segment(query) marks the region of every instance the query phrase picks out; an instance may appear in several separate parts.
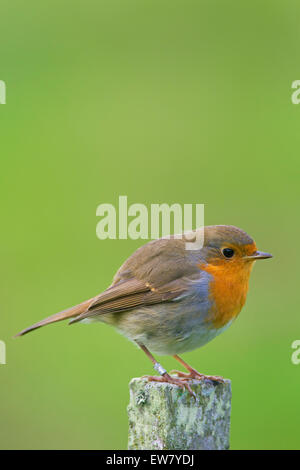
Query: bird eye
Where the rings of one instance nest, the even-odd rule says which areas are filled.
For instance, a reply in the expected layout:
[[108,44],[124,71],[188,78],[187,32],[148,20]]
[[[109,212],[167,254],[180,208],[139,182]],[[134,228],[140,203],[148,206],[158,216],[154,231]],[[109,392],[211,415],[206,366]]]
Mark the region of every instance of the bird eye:
[[222,251],[223,255],[227,258],[232,258],[234,254],[234,250],[230,248],[224,248]]

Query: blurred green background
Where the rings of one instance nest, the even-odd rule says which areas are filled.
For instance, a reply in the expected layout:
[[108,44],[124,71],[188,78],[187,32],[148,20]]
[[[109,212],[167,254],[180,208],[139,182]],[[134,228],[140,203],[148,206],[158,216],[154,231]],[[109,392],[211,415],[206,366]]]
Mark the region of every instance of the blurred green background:
[[[16,332],[48,315],[89,298],[107,287],[120,264],[144,241],[120,240],[99,241],[96,237],[96,207],[101,203],[117,204],[119,195],[128,195],[128,203],[205,203],[205,224],[235,224],[252,234],[259,248],[275,255],[273,260],[257,264],[252,275],[248,302],[232,328],[202,349],[182,356],[203,373],[224,375],[233,381],[231,444],[232,449],[300,448],[299,423],[300,366],[291,364],[291,343],[300,337],[299,298],[299,184],[300,106],[291,104],[291,83],[300,78],[299,45],[299,1],[193,1],[189,0],[25,1],[2,0],[0,10],[0,77],[7,85],[7,105],[0,105],[1,165],[1,309],[0,338],[7,344],[7,365],[0,365],[0,448],[115,449],[127,448],[128,381],[133,377],[153,372],[146,356],[107,325],[55,324],[23,338],[11,339]],[[165,368],[174,368],[174,359],[161,358]]]

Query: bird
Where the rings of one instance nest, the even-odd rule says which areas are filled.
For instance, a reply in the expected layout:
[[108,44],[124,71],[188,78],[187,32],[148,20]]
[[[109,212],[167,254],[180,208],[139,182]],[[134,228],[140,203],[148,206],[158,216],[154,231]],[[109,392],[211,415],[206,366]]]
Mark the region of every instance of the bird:
[[[176,385],[194,395],[190,385],[190,379],[207,379],[217,382],[222,382],[224,377],[203,375],[183,360],[179,355],[203,346],[227,329],[237,317],[245,303],[248,290],[250,274],[255,261],[273,257],[271,254],[259,251],[253,239],[243,229],[230,225],[212,225],[202,227],[181,236],[173,235],[150,241],[136,250],[122,265],[114,276],[112,284],[101,293],[77,305],[50,316],[21,331],[15,336],[22,336],[45,325],[68,319],[70,324],[81,322],[85,323],[102,322],[110,325],[142,349],[152,363],[159,376],[151,375],[144,376],[149,381],[164,382]],[[187,372],[176,370],[168,373],[153,355],[170,355],[184,367]],[[187,234],[189,241],[193,237],[203,237],[203,243],[194,249],[187,249]]]

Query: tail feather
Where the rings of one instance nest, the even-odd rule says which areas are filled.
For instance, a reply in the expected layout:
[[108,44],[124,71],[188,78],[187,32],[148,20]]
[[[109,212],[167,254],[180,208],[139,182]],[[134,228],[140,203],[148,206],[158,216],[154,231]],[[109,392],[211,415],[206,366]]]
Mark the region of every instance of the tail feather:
[[34,330],[46,325],[73,317],[75,317],[86,311],[91,303],[95,299],[92,298],[82,303],[60,312],[50,316],[42,320],[23,330],[15,336],[17,337],[22,336]]

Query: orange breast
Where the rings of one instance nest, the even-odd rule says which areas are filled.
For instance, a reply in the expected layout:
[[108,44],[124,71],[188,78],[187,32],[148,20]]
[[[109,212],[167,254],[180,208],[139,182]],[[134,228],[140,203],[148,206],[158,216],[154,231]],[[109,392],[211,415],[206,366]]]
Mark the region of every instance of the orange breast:
[[210,284],[210,296],[213,302],[212,314],[208,320],[208,321],[212,321],[214,327],[219,328],[224,326],[229,321],[235,318],[241,310],[245,302],[248,289],[249,278],[252,266],[253,263],[246,263],[242,262],[228,263],[225,262],[217,265],[203,264],[198,267],[212,275],[213,279]]

